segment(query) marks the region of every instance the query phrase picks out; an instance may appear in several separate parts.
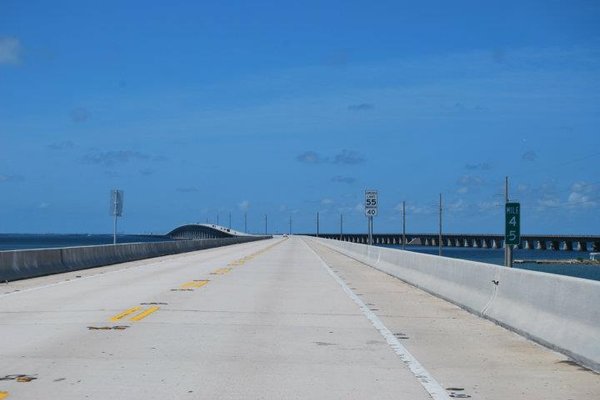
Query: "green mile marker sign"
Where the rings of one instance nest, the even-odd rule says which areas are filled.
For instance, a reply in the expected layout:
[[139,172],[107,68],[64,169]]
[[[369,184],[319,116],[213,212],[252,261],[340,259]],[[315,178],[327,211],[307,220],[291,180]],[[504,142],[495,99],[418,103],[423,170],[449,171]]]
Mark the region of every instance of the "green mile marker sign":
[[505,239],[507,245],[519,245],[521,240],[520,229],[520,203],[514,202],[507,202],[505,210]]

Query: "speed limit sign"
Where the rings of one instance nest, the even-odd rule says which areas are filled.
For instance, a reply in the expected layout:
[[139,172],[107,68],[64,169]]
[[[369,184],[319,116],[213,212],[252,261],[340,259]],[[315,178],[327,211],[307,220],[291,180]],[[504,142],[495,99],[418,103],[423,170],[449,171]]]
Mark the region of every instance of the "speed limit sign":
[[365,215],[368,217],[373,217],[377,215],[378,209],[378,192],[374,190],[365,190]]

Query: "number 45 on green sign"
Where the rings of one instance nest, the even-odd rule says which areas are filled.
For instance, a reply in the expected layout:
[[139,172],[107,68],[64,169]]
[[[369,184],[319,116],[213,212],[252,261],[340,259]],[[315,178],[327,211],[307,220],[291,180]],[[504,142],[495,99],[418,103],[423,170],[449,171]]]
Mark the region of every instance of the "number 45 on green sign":
[[520,203],[514,202],[506,203],[505,214],[505,239],[507,245],[516,245],[520,244]]

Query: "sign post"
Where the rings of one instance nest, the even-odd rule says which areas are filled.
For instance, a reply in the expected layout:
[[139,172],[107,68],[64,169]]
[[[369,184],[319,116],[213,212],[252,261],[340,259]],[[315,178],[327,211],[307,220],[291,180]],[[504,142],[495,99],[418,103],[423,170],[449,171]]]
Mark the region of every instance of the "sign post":
[[506,253],[506,267],[512,267],[512,246],[519,245],[521,241],[520,226],[520,203],[516,202],[507,202],[505,208],[505,245],[508,250]]
[[113,244],[116,244],[117,240],[117,218],[122,216],[123,209],[124,191],[115,189],[111,191],[110,215],[114,217],[113,236]]
[[373,217],[377,215],[378,211],[378,192],[375,190],[365,190],[365,214],[368,219],[368,245],[373,245]]

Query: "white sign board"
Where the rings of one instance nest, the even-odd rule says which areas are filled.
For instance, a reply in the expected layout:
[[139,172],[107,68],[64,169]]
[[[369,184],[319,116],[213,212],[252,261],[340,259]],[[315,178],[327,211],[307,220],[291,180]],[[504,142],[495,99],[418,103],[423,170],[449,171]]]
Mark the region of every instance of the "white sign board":
[[122,216],[123,209],[124,193],[122,190],[112,190],[111,192],[110,215],[119,217]]
[[365,215],[368,217],[373,217],[377,215],[378,207],[378,192],[374,190],[365,190]]

